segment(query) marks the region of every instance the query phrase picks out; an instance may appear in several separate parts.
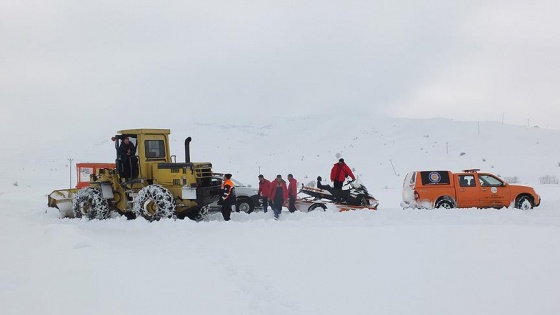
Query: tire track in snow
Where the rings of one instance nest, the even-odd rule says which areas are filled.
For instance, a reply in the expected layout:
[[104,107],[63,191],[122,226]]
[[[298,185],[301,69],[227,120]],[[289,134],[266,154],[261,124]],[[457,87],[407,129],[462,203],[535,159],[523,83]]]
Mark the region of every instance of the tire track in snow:
[[252,271],[251,266],[246,266],[233,262],[228,255],[223,255],[218,258],[226,267],[226,273],[232,281],[247,297],[250,301],[250,305],[256,314],[279,315],[294,315],[305,314],[296,301],[288,297],[289,292],[281,292],[271,281],[259,277]]

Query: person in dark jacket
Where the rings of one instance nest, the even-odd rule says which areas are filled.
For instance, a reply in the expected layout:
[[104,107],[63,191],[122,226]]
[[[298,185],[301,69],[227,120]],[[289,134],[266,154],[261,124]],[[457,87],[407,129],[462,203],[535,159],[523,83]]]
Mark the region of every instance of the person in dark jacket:
[[264,213],[266,213],[268,208],[268,202],[270,193],[271,185],[272,185],[270,181],[266,179],[265,179],[263,175],[258,176],[259,180],[259,184],[258,195],[261,197],[262,201],[262,205]]
[[292,174],[288,174],[287,178],[289,183],[288,186],[288,200],[289,198],[288,206],[288,210],[293,213],[298,209],[295,207],[295,203],[297,194],[297,181],[293,176]]
[[330,179],[334,182],[333,187],[336,189],[342,189],[345,180],[349,175],[355,181],[355,177],[350,168],[345,163],[343,158],[340,158],[338,163],[334,164],[331,170]]
[[272,202],[271,206],[273,211],[274,211],[274,215],[275,219],[278,219],[281,212],[284,204],[288,198],[288,193],[286,183],[282,178],[281,175],[277,175],[276,180],[272,183],[270,191],[269,198]]
[[236,201],[234,185],[233,181],[231,180],[232,174],[224,174],[223,181],[221,187],[221,196],[217,204],[222,206],[221,212],[225,221],[229,221],[231,214],[232,210],[232,206],[235,205]]
[[136,166],[137,161],[136,160],[136,148],[134,144],[130,140],[128,137],[124,137],[119,147],[118,152],[118,157],[122,163],[123,170],[122,172],[124,178],[130,178],[134,176],[133,166]]

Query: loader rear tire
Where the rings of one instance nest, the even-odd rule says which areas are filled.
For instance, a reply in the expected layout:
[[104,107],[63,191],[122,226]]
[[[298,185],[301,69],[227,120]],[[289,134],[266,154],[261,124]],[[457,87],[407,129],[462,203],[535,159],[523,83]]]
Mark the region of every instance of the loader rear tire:
[[109,210],[108,203],[106,199],[102,198],[100,191],[95,188],[88,187],[80,189],[72,198],[73,211],[75,218],[80,218],[85,217],[89,219],[100,219],[98,220],[106,219],[109,215]]
[[173,195],[169,191],[169,190],[160,185],[149,185],[140,190],[137,197],[134,202],[133,212],[138,216],[141,216],[150,221],[159,220],[163,218],[170,218],[175,213],[176,205]]

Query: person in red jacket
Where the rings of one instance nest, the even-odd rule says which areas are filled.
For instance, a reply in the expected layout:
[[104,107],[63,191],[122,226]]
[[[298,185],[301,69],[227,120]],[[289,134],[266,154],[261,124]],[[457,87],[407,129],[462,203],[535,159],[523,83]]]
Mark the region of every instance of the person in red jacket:
[[340,158],[338,163],[334,164],[331,170],[330,179],[334,182],[333,186],[337,189],[342,189],[343,184],[346,178],[349,176],[355,181],[355,177],[350,168],[345,163],[343,158]]
[[288,192],[286,182],[282,179],[281,175],[277,175],[276,181],[272,182],[270,191],[269,198],[272,202],[271,206],[273,211],[274,211],[274,215],[275,219],[278,219],[281,212],[284,204],[288,198]]
[[292,174],[288,174],[287,178],[289,183],[288,186],[288,196],[289,200],[288,205],[288,210],[293,213],[297,210],[295,206],[295,204],[297,193],[297,181],[293,176]]
[[263,175],[258,176],[259,180],[259,184],[258,195],[261,197],[262,201],[262,205],[264,213],[266,213],[268,208],[268,202],[270,193],[271,185],[272,185],[270,181],[266,179],[265,179]]

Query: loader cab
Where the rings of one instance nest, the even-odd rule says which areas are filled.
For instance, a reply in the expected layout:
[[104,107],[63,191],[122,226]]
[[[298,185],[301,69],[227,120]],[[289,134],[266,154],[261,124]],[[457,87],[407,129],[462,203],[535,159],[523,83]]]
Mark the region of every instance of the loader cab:
[[[124,139],[124,137],[129,137],[134,143],[136,147],[136,169],[137,167],[136,177],[148,179],[149,180],[153,179],[153,167],[159,163],[170,163],[170,153],[168,137],[170,133],[170,129],[131,129],[127,130],[122,130],[118,132],[117,139]],[[122,174],[119,169],[119,174]]]
[[[124,134],[122,135],[118,135],[114,137],[115,141],[116,156],[115,165],[120,178],[124,178],[131,179],[137,178],[139,174],[138,160],[137,151],[138,148],[137,143],[137,136],[134,134]],[[134,148],[135,153],[128,158],[124,157],[121,151],[129,142]]]

